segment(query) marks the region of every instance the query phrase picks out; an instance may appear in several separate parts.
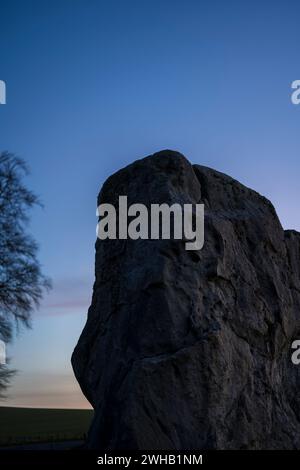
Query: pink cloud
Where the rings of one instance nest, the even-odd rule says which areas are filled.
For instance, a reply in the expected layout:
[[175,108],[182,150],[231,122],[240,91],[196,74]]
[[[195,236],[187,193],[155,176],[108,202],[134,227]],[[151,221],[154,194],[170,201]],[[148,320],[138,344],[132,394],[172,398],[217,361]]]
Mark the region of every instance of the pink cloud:
[[53,283],[53,288],[43,301],[40,308],[40,313],[43,315],[49,315],[54,316],[68,314],[75,314],[79,311],[83,311],[86,312],[89,306],[91,297],[92,287],[92,281],[87,279],[72,278],[55,281]]

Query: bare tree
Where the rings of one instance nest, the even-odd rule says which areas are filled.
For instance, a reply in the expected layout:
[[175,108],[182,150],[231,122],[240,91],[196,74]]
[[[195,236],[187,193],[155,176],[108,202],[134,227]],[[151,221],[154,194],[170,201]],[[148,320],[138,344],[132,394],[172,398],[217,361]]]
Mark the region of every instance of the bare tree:
[[[43,275],[37,257],[38,248],[36,242],[28,232],[27,227],[29,210],[36,205],[40,204],[37,196],[24,185],[23,178],[28,172],[27,166],[23,160],[7,152],[1,152],[0,157],[0,339],[8,343],[11,339],[15,328],[22,324],[29,327],[32,310],[37,307],[45,289],[50,288],[50,281]],[[0,368],[0,395],[7,386],[12,373],[7,366],[3,365]]]

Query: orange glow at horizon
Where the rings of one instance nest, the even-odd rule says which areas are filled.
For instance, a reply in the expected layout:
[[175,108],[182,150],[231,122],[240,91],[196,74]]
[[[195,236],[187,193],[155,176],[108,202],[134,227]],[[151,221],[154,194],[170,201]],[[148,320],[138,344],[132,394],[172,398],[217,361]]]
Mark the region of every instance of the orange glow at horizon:
[[13,380],[12,385],[8,390],[6,399],[0,399],[0,406],[6,406],[36,408],[91,409],[93,409],[82,393],[74,377],[70,374],[48,374],[35,372],[37,373],[18,374]]

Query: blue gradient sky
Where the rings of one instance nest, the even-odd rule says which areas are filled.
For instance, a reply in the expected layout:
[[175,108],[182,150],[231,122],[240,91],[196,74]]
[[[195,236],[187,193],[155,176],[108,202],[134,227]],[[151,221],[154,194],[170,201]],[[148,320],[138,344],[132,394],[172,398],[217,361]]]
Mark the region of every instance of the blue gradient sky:
[[0,107],[0,149],[15,152],[29,162],[32,172],[27,184],[43,199],[45,209],[34,211],[31,229],[40,244],[40,258],[46,273],[53,278],[54,288],[34,318],[32,331],[22,332],[9,349],[12,365],[20,371],[11,388],[9,405],[87,407],[72,377],[70,355],[84,323],[92,289],[96,216],[96,197],[102,182],[113,172],[138,158],[164,148],[182,151],[192,162],[207,165],[227,173],[271,199],[285,228],[300,229],[298,203],[300,199],[300,167],[299,148],[300,108],[291,104],[291,82],[300,78],[299,56],[300,32],[299,24],[300,4],[294,1],[128,0],[0,0],[0,78],[7,83],[7,104]]

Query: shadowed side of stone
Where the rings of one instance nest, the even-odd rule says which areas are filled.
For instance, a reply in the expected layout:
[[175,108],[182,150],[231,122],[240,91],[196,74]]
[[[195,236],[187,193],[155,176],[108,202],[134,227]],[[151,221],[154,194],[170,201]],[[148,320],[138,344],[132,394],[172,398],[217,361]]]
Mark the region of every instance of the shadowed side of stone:
[[184,240],[96,240],[95,282],[87,322],[72,356],[74,372],[84,393],[95,409],[95,416],[88,437],[87,447],[101,449],[287,449],[300,448],[300,399],[296,392],[300,382],[299,368],[291,363],[291,343],[300,333],[300,235],[296,232],[283,230],[272,205],[268,200],[229,177],[211,169],[191,164],[178,152],[164,151],[138,161],[114,174],[105,182],[98,199],[98,204],[107,202],[117,206],[119,195],[128,195],[128,204],[139,202],[149,207],[151,203],[205,203],[205,244],[201,251],[186,251]]

